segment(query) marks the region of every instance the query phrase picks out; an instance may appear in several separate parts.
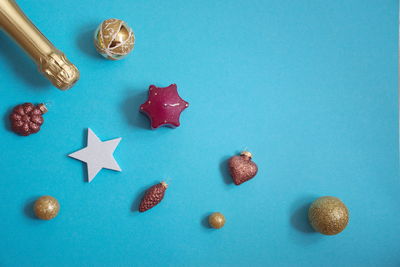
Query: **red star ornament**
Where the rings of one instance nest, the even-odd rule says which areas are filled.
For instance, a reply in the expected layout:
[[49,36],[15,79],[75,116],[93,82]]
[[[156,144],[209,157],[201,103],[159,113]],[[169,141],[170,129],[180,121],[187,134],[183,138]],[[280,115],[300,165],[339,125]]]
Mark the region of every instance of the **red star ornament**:
[[140,111],[146,114],[149,118],[151,122],[151,128],[155,129],[161,126],[166,126],[174,128],[180,126],[179,120],[181,112],[189,106],[189,103],[185,101],[180,97],[178,93],[176,84],[172,84],[167,87],[157,87],[154,85],[150,85],[149,89],[149,93],[147,101],[140,106]]

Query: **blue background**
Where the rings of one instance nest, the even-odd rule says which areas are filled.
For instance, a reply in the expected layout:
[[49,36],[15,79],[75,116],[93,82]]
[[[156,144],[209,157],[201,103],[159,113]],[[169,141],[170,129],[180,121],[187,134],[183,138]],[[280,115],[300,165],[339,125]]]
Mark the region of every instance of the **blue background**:
[[[0,196],[0,266],[264,266],[268,265],[341,266],[398,266],[400,262],[400,184],[398,164],[397,18],[398,4],[395,0],[339,0],[333,1],[247,0],[158,0],[70,1],[22,0],[18,3],[41,31],[77,65],[81,72],[81,80],[70,90],[62,93],[39,75],[34,64],[5,34],[0,33],[0,112],[4,118],[4,126],[0,128]],[[145,101],[149,84],[165,86],[176,82],[180,95],[191,104],[181,117],[181,127],[174,129],[164,128],[150,131],[148,119],[138,112],[139,105]],[[92,44],[92,34],[101,21],[113,17],[124,19],[134,29],[137,40],[134,52],[123,61],[111,62],[98,56]],[[123,172],[104,170],[90,183],[86,183],[85,165],[66,156],[86,145],[86,130],[89,126],[103,140],[119,137],[124,138],[114,154]],[[351,213],[350,223],[341,235],[328,237],[313,232],[307,222],[307,207],[314,199],[326,195],[337,196],[345,202]],[[7,125],[9,111],[15,105],[26,101],[38,103],[45,102],[50,105],[41,133],[28,137],[20,137],[11,132]],[[238,187],[232,184],[226,170],[226,159],[245,148],[251,151],[260,171],[255,179]],[[135,211],[145,189],[165,178],[170,185],[162,204],[142,215]],[[60,216],[49,222],[32,218],[32,203],[40,195],[53,195],[61,204]],[[222,230],[207,229],[206,216],[214,210],[224,213],[228,221]]]

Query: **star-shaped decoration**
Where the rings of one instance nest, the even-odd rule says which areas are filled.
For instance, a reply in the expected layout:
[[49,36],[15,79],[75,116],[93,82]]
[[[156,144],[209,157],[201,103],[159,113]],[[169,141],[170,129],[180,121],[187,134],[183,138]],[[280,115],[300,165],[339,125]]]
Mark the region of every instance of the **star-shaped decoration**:
[[179,119],[181,112],[189,106],[189,103],[185,101],[180,97],[178,93],[176,84],[172,84],[167,87],[157,87],[152,84],[149,88],[149,92],[148,99],[145,103],[140,106],[140,111],[144,112],[151,120],[151,128],[153,129],[157,128],[161,126],[178,127],[180,124]]
[[87,167],[88,177],[88,182],[91,182],[97,174],[102,168],[118,171],[121,171],[121,169],[116,161],[113,156],[114,151],[122,138],[118,138],[102,142],[89,127],[88,132],[87,146],[86,147],[71,154],[68,156],[87,163]]

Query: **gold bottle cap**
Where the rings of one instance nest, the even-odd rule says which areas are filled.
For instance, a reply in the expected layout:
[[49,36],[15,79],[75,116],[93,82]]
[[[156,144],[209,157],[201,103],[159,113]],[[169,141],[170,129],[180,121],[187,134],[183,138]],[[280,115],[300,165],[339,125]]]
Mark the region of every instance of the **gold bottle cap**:
[[67,59],[63,53],[59,52],[57,53],[53,53],[44,58],[41,58],[40,63],[40,70],[51,82],[54,86],[61,90],[67,90],[73,86],[78,80],[80,76],[79,70]]

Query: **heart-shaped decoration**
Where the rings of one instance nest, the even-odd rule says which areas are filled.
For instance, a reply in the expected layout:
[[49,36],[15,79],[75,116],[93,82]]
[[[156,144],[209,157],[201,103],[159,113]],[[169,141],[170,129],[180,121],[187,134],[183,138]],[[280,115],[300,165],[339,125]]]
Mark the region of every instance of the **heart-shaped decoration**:
[[246,152],[242,152],[240,156],[234,156],[229,159],[229,172],[233,179],[233,182],[237,185],[239,185],[253,178],[257,174],[258,168],[256,164],[251,160],[253,155],[249,152],[245,151]]

